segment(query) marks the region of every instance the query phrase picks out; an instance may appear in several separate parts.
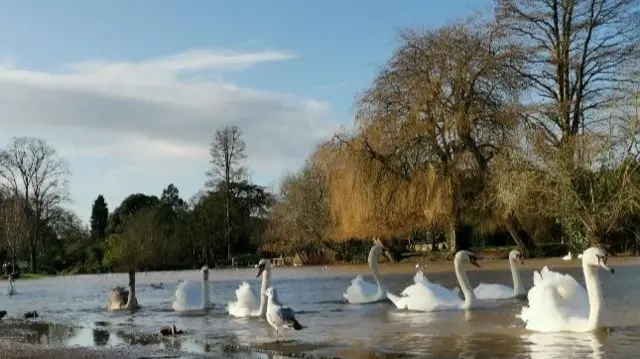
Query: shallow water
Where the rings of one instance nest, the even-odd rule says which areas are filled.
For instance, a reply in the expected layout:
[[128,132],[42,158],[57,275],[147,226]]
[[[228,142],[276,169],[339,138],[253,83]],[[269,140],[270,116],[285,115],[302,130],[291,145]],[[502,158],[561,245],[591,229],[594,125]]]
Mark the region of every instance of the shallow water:
[[[39,325],[23,340],[35,343],[98,347],[137,344],[196,353],[232,351],[247,347],[257,352],[278,353],[304,353],[351,358],[414,356],[428,358],[622,358],[635,356],[640,348],[640,312],[636,303],[640,290],[640,266],[635,260],[623,262],[612,257],[611,262],[617,270],[615,275],[600,271],[607,309],[606,324],[609,328],[594,333],[580,334],[564,333],[544,334],[528,332],[516,316],[524,302],[513,300],[502,301],[492,307],[471,310],[427,313],[399,311],[390,302],[362,305],[348,305],[341,296],[356,273],[369,274],[368,267],[306,267],[273,269],[272,284],[278,288],[281,301],[296,310],[299,321],[308,328],[285,332],[285,343],[275,344],[272,330],[265,320],[253,318],[233,318],[226,313],[226,303],[234,299],[234,292],[242,280],[248,280],[256,292],[260,289],[255,268],[210,271],[210,289],[214,309],[205,315],[175,313],[171,308],[176,284],[183,279],[200,280],[200,271],[138,273],[137,278],[137,296],[142,309],[134,314],[123,312],[107,312],[105,308],[107,295],[111,287],[128,283],[126,274],[72,276],[31,280],[18,280],[16,284],[18,294],[14,296],[0,296],[0,310],[7,310],[6,323],[23,323],[22,314],[32,310],[39,311],[40,317],[29,322],[48,322],[56,325]],[[512,284],[506,260],[483,263],[484,270],[469,270],[468,275],[473,287],[479,282]],[[577,260],[568,263],[555,260],[531,261],[521,271],[525,289],[532,286],[532,270],[547,264],[552,268],[570,274],[583,284],[583,276]],[[382,281],[397,294],[411,282],[416,269],[405,265],[382,265]],[[429,279],[450,288],[457,284],[449,262],[430,264],[425,273]],[[156,334],[161,328],[173,324],[185,331],[184,335],[174,338],[162,338]],[[164,289],[154,289],[151,284],[164,283]]]

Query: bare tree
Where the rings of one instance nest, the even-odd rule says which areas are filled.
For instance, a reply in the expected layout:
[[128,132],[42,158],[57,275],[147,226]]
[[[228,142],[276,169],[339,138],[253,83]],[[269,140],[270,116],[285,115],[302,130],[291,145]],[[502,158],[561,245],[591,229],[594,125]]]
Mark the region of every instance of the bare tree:
[[231,260],[232,255],[231,218],[230,214],[231,210],[230,208],[233,195],[232,183],[240,181],[245,174],[245,169],[242,162],[246,157],[245,152],[245,143],[242,137],[242,133],[236,125],[224,127],[223,129],[217,130],[213,141],[210,145],[211,167],[207,174],[208,179],[207,186],[211,188],[216,186],[225,190],[225,239],[227,243],[228,260]]
[[30,235],[29,220],[27,213],[25,211],[24,199],[13,195],[2,189],[4,193],[0,205],[0,237],[11,261],[12,267],[12,271],[15,272],[15,263],[17,258],[23,253]]
[[324,252],[329,246],[329,231],[331,220],[327,190],[327,173],[322,155],[324,145],[319,147],[306,162],[301,172],[285,176],[282,180],[280,186],[279,197],[271,212],[271,218],[265,237],[264,248],[273,252],[296,253],[304,264],[312,264],[325,258]]
[[42,139],[30,137],[19,137],[13,139],[5,149],[0,152],[0,181],[4,181],[14,196],[24,198],[25,212],[33,211],[34,217],[32,232],[29,243],[29,250],[31,270],[35,271],[37,267],[36,259],[37,255],[37,247],[41,239],[41,226],[56,214],[56,207],[68,199],[68,177],[70,173],[67,162],[58,156],[55,150]]
[[496,172],[500,191],[495,198],[503,200],[503,207],[534,216],[553,216],[563,228],[563,232],[582,242],[586,236],[591,243],[613,230],[618,220],[634,208],[636,199],[632,183],[628,180],[634,172],[635,163],[628,161],[631,147],[636,143],[630,136],[619,134],[636,121],[616,119],[613,109],[628,98],[628,90],[634,71],[638,71],[640,0],[497,0],[497,21],[507,28],[511,44],[523,50],[520,66],[512,66],[531,91],[530,109],[525,115],[527,127],[519,128],[516,135],[520,137],[510,153],[505,153],[502,169]]
[[570,138],[586,131],[607,129],[606,125],[600,126],[607,117],[601,110],[606,107],[619,88],[629,80],[629,74],[637,60],[640,41],[638,26],[640,22],[640,0],[496,0],[498,19],[507,27],[516,44],[527,49],[523,56],[524,66],[513,67],[530,85],[539,100],[537,109],[530,115],[531,123],[542,129],[550,143],[556,147],[571,143]]

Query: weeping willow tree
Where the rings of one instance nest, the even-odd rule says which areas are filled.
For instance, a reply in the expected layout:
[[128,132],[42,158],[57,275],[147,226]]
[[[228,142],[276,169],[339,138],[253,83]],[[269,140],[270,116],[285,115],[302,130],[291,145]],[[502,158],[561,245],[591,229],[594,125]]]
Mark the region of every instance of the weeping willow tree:
[[334,153],[336,165],[329,174],[327,179],[329,193],[331,193],[332,238],[401,237],[407,236],[417,229],[424,229],[448,224],[451,204],[451,187],[439,177],[433,168],[427,168],[419,172],[415,172],[409,177],[404,177],[387,168],[383,162],[373,158],[364,150],[366,145],[361,138],[354,138],[338,152]]
[[515,48],[503,44],[501,29],[493,24],[470,19],[436,30],[407,30],[400,34],[401,44],[357,104],[356,131],[351,137],[341,136],[342,150],[337,154],[336,165],[328,181],[336,237],[404,236],[418,229],[440,228],[446,231],[451,251],[458,250],[456,233],[462,225],[486,221],[492,214],[480,200],[493,157],[502,147],[509,130],[519,118],[515,113],[518,109],[516,100],[522,86],[511,69],[518,56]]

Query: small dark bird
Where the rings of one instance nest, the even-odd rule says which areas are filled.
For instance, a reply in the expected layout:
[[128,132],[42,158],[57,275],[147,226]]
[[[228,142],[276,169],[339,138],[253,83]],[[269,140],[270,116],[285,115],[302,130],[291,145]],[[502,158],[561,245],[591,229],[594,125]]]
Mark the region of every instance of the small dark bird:
[[158,284],[153,284],[155,283],[150,284],[151,287],[155,289],[162,289],[163,287],[163,283],[161,282]]
[[33,318],[38,318],[39,316],[38,312],[34,310],[35,311],[31,311],[24,314],[24,318],[26,319]]
[[6,310],[1,310],[0,313],[0,320],[6,316],[7,314]]
[[160,331],[163,336],[174,335],[183,334],[183,332],[182,330],[178,330],[175,325],[171,325],[171,326],[163,328]]

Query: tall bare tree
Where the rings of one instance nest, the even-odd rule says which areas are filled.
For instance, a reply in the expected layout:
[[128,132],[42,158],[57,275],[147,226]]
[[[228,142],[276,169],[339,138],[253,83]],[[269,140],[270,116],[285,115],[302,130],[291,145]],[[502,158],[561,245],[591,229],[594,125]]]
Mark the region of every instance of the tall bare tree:
[[30,265],[33,272],[37,269],[37,247],[41,240],[41,225],[47,222],[49,218],[55,215],[55,210],[58,205],[68,200],[68,178],[70,174],[68,163],[58,156],[57,152],[42,139],[30,137],[19,137],[12,139],[8,146],[0,152],[0,181],[4,181],[15,197],[24,197],[25,212],[33,211],[34,217],[32,232],[29,242]]
[[[616,133],[628,126],[617,120],[612,108],[625,99],[633,72],[638,70],[638,56],[640,48],[640,0],[496,0],[497,21],[507,28],[511,44],[523,50],[520,65],[513,67],[531,91],[530,109],[525,116],[528,127],[519,129],[522,139],[518,140],[507,166],[500,172],[502,184],[511,183],[511,187],[500,185],[507,192],[497,195],[505,203],[518,203],[519,211],[550,215],[560,222],[564,231],[579,239],[586,236],[590,242],[596,242],[598,235],[612,231],[599,223],[603,220],[612,223],[626,212],[621,208],[634,208],[633,192],[627,180],[633,166],[627,159],[630,150],[616,143],[634,144],[628,135],[621,140]],[[518,201],[529,197],[538,199]]]
[[242,161],[246,158],[245,151],[246,147],[240,129],[235,126],[228,126],[216,131],[214,139],[210,145],[210,169],[207,173],[208,180],[207,185],[210,189],[217,186],[223,188],[225,192],[225,239],[227,243],[228,260],[231,260],[232,256],[231,215],[230,210],[233,194],[232,182],[239,182],[245,174],[245,168]]
[[5,189],[0,189],[3,192],[0,204],[0,239],[4,246],[11,261],[12,267],[12,271],[15,272],[15,264],[16,260],[23,252],[27,244],[30,233],[29,219],[27,213],[25,212],[24,199],[20,197],[17,197]]
[[323,146],[321,146],[309,157],[300,173],[286,175],[281,181],[278,199],[271,212],[271,219],[265,235],[264,248],[276,252],[296,253],[304,264],[311,264],[320,259],[324,259],[323,252],[328,247],[331,218],[327,191],[326,166],[322,157]]
[[514,67],[533,89],[539,106],[531,113],[530,121],[544,132],[549,142],[556,147],[571,143],[571,137],[590,130],[603,130],[602,121],[608,117],[601,110],[606,107],[619,88],[630,79],[629,74],[637,64],[638,51],[640,47],[640,32],[637,27],[640,22],[640,0],[497,0],[497,19],[507,27],[515,43],[526,48],[523,58],[524,66]]

